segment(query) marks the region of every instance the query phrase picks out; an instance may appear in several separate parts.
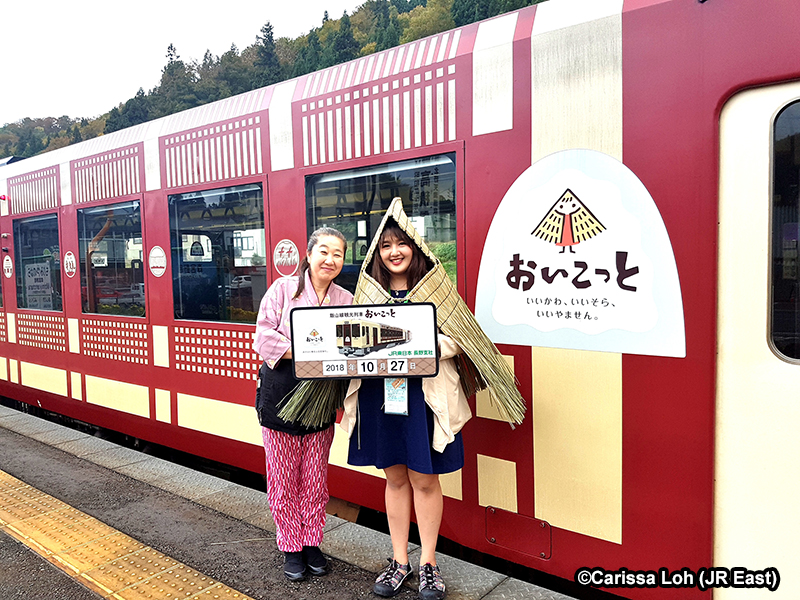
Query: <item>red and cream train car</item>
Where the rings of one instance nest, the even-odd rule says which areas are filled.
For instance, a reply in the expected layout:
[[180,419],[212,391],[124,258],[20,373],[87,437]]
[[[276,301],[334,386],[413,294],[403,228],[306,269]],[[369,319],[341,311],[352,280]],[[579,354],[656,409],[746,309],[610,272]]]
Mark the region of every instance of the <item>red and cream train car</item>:
[[[350,240],[342,283],[352,286],[367,245],[391,197],[402,196],[407,212],[458,283],[458,289],[514,369],[530,410],[524,424],[510,430],[482,394],[471,400],[475,417],[465,429],[466,465],[442,480],[447,505],[441,534],[466,546],[572,580],[582,567],[595,567],[589,582],[629,598],[693,598],[707,595],[691,577],[704,568],[778,569],[782,582],[772,597],[795,598],[800,594],[796,550],[800,407],[791,395],[800,383],[800,319],[798,275],[800,127],[800,3],[747,0],[551,0],[545,3],[0,168],[0,228],[3,266],[0,330],[0,394],[68,416],[253,471],[263,471],[263,451],[253,403],[259,360],[251,348],[258,300],[274,278],[294,272],[308,232],[321,225],[337,226]],[[331,458],[331,493],[356,504],[383,509],[383,483],[378,472],[346,466],[346,443],[338,431]],[[770,591],[717,587],[714,598],[754,597]],[[656,587],[611,587],[661,569]]]

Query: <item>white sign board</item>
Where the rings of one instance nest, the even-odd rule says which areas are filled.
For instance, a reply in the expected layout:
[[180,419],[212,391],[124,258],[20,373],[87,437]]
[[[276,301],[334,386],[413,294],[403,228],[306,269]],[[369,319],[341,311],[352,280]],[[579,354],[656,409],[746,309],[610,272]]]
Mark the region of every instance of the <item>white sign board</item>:
[[680,357],[685,356],[685,337],[680,283],[669,237],[656,205],[641,181],[623,164],[608,155],[588,150],[568,150],[547,156],[522,173],[506,193],[493,218],[483,250],[476,294],[476,317],[487,334],[496,343]]
[[26,305],[28,309],[53,310],[53,292],[49,262],[38,263],[25,265],[25,287]]
[[428,303],[402,304],[358,305],[339,307],[304,307],[292,309],[290,316],[292,348],[295,376],[299,379],[385,377],[397,376],[412,377],[435,376],[438,372],[438,365],[435,305]]

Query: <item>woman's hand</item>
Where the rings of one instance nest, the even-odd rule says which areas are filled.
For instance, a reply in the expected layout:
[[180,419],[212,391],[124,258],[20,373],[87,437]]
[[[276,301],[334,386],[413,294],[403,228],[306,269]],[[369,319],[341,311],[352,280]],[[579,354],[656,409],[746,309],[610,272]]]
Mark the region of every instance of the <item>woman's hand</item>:
[[281,358],[284,359],[291,360],[292,358],[292,351],[290,346],[289,350],[288,348],[284,354],[283,354]]

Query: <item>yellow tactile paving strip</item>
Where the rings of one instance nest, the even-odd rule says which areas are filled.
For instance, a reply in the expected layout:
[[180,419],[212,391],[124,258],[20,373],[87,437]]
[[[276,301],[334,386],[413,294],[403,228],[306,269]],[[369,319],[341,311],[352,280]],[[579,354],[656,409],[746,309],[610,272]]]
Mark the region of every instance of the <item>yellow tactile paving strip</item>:
[[23,543],[81,583],[104,598],[120,600],[167,600],[171,599],[194,600],[228,599],[233,600],[253,600],[247,596],[190,568],[52,497],[0,470],[0,529]]

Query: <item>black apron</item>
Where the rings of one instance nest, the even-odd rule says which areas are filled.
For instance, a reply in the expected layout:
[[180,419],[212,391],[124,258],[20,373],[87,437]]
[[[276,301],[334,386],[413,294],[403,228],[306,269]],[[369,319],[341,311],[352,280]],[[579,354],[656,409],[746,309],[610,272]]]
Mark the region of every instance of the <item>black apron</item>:
[[277,415],[283,405],[282,400],[293,391],[299,382],[295,379],[291,360],[281,359],[273,370],[263,363],[259,372],[259,380],[257,385],[255,405],[259,420],[262,427],[294,435],[305,435],[327,429],[335,420],[335,413],[331,415],[330,422],[319,428],[308,428],[298,423],[286,422]]

